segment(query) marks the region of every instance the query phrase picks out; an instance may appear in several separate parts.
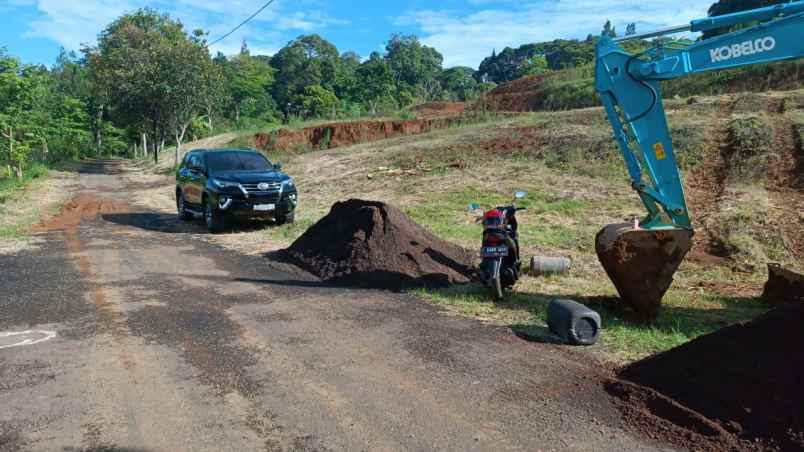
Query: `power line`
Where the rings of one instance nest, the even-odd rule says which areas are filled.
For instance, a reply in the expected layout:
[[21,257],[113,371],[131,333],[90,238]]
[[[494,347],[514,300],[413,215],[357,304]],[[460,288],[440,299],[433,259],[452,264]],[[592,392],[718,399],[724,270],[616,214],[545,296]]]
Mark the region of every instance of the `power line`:
[[221,41],[231,35],[241,27],[250,21],[260,13],[271,4],[275,1],[274,0],[270,0],[250,16],[230,31],[221,37],[211,43],[208,44],[209,47]]

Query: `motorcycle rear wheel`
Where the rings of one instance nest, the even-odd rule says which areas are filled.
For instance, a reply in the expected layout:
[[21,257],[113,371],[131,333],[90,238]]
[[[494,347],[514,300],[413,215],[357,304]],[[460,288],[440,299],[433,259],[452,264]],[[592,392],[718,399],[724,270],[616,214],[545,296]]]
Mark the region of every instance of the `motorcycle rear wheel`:
[[503,289],[499,272],[497,272],[496,276],[492,278],[491,283],[489,286],[491,292],[492,298],[496,301],[502,301],[503,297]]

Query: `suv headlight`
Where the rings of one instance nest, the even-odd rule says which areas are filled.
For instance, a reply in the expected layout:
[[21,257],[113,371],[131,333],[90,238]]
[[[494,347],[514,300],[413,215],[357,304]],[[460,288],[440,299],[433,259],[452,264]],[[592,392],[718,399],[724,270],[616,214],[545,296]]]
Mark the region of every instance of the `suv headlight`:
[[286,179],[288,180],[284,180],[282,183],[285,189],[291,189],[295,188],[295,185],[292,179]]
[[210,181],[213,185],[219,188],[234,188],[239,187],[240,184],[236,182],[226,181],[221,180],[213,178]]

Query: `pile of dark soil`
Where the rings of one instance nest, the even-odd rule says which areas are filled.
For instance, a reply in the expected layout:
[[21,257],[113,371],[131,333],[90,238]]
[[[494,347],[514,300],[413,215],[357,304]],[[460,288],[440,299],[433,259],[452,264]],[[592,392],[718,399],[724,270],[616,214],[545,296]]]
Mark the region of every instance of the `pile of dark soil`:
[[762,300],[766,303],[773,306],[784,303],[794,301],[799,301],[804,302],[804,275],[799,274],[783,268],[777,264],[768,264],[768,279],[764,287],[762,295]]
[[[744,440],[755,441],[784,450],[804,450],[804,348],[804,303],[790,303],[776,308],[753,321],[734,325],[701,337],[684,345],[627,366],[620,373],[620,377],[652,389],[715,422],[724,430]],[[684,418],[669,419],[682,427],[695,427],[684,425]]]
[[414,287],[442,287],[452,284],[469,282],[472,272],[473,254],[463,248],[440,239],[413,221],[396,207],[380,202],[353,199],[335,203],[328,214],[311,227],[284,252],[291,260],[324,280],[358,286],[396,290]]

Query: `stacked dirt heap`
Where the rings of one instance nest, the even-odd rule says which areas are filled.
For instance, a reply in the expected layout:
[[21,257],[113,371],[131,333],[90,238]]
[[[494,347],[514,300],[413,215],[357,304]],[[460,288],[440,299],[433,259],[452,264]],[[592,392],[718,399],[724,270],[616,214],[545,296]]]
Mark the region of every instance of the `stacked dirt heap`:
[[632,364],[623,369],[620,374],[622,378],[653,389],[720,424],[724,429],[748,440],[758,439],[767,444],[774,444],[782,450],[804,450],[804,327],[804,303],[791,303],[779,307],[752,321],[731,326],[697,339],[679,347]]
[[472,271],[473,258],[470,252],[437,237],[413,221],[396,207],[380,202],[352,199],[335,203],[328,214],[311,227],[286,250],[291,259],[324,280],[367,287],[395,290],[414,287],[443,287],[451,284],[468,282]]

